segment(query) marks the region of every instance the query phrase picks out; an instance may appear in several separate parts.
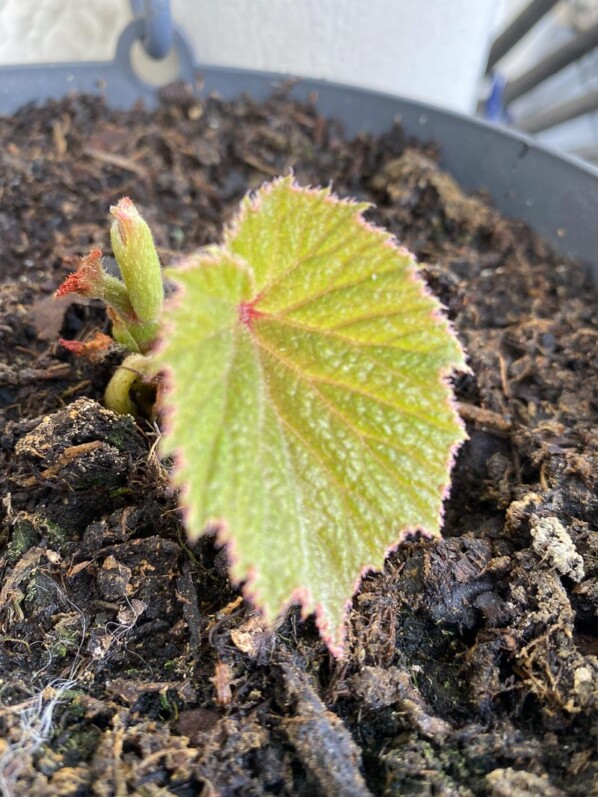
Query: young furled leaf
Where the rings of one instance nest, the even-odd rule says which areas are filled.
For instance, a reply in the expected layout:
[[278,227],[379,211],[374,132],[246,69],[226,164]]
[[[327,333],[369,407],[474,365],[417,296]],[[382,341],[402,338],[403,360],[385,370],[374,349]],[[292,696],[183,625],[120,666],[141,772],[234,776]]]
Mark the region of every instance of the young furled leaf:
[[335,199],[327,189],[303,189],[286,177],[262,188],[253,198],[247,197],[221,248],[212,247],[191,258],[183,268],[169,272],[181,289],[165,310],[162,346],[156,360],[167,376],[163,399],[166,415],[162,452],[175,456],[174,483],[182,488],[188,534],[195,539],[205,527],[217,525],[221,541],[228,542],[233,579],[246,582],[246,592],[271,620],[295,598],[301,601],[305,615],[315,610],[320,631],[334,655],[342,652],[345,613],[363,572],[382,567],[386,554],[412,531],[438,536],[454,451],[465,437],[446,379],[451,370],[465,367],[463,352],[436,300],[427,292],[409,252],[397,247],[388,233],[367,224],[361,216],[367,205]]
[[107,313],[112,322],[112,336],[130,351],[144,353],[149,350],[155,339],[161,315],[164,295],[160,262],[150,229],[131,200],[124,196],[110,211],[115,217],[111,230],[111,240],[113,249],[123,280],[109,275],[102,266],[102,251],[94,247],[81,261],[78,270],[67,278],[55,293],[56,298],[72,293],[91,298],[103,299],[107,307]]

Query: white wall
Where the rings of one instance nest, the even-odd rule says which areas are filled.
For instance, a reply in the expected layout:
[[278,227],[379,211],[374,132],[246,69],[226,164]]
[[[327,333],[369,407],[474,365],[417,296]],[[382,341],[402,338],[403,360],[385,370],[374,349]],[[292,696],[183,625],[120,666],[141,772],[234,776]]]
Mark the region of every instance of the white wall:
[[[193,45],[198,62],[263,69],[330,79],[409,96],[467,112],[474,109],[480,77],[488,50],[491,29],[502,4],[494,0],[288,0],[172,0],[173,14]],[[16,63],[108,59],[114,51],[119,30],[131,16],[127,0],[0,0],[0,63]]]
[[119,32],[131,17],[129,0],[0,0],[0,64],[49,63],[58,61],[105,60],[113,57]]

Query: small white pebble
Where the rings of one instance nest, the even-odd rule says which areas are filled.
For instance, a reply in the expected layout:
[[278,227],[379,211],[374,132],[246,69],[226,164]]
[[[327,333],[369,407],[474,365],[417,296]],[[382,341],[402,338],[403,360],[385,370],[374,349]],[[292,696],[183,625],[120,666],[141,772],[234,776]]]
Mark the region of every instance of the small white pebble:
[[576,669],[574,673],[574,689],[579,701],[582,706],[588,706],[595,695],[598,695],[598,684],[595,672],[588,666],[581,666]]
[[532,547],[536,554],[543,559],[547,559],[557,571],[563,575],[567,575],[577,582],[581,581],[585,575],[583,559],[577,552],[568,532],[558,519],[554,517],[540,518],[533,514],[530,519],[530,529],[533,540]]

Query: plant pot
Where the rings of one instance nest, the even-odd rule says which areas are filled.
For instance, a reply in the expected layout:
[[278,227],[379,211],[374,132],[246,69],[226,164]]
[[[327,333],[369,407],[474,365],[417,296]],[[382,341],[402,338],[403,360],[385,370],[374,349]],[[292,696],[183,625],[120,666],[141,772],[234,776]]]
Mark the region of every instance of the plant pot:
[[[441,142],[443,166],[466,191],[487,190],[496,208],[507,216],[524,220],[557,251],[588,263],[598,280],[598,259],[594,226],[598,213],[598,169],[539,144],[529,137],[483,121],[414,101],[372,91],[310,79],[302,79],[293,87],[291,95],[302,100],[317,94],[317,108],[324,116],[341,120],[348,136],[363,131],[381,134],[399,118],[406,133],[427,140]],[[65,96],[71,91],[103,95],[111,107],[128,108],[141,99],[149,108],[155,107],[158,97],[156,87],[143,82],[133,70],[130,55],[131,47],[142,36],[143,25],[138,21],[130,24],[121,35],[114,61],[106,64],[90,63],[43,66],[0,67],[0,113],[10,113],[27,103]],[[246,92],[257,99],[263,99],[288,76],[228,68],[204,66],[200,70],[199,97],[215,91],[226,100]],[[183,35],[174,31],[181,79],[196,85],[198,70]],[[555,186],[565,186],[565,194],[555,190]]]
[[[0,122],[4,162],[2,189],[2,318],[3,508],[0,666],[6,704],[0,760],[0,774],[14,794],[192,793],[313,795],[426,794],[590,794],[594,788],[592,722],[595,699],[596,526],[595,353],[595,308],[588,279],[565,253],[597,267],[594,226],[598,182],[595,170],[549,152],[523,137],[420,104],[347,87],[302,80],[290,93],[305,100],[317,92],[315,105],[295,105],[284,96],[265,105],[194,99],[184,92],[165,92],[166,107],[156,115],[105,111],[90,101],[66,101]],[[95,362],[78,362],[54,343],[58,335],[80,337],[106,323],[102,310],[89,303],[60,308],[49,298],[74,256],[107,241],[106,210],[121,193],[139,194],[166,257],[211,241],[245,189],[290,160],[304,180],[334,180],[338,190],[377,200],[373,219],[390,227],[418,252],[433,291],[440,295],[468,348],[473,374],[456,385],[470,437],[456,463],[453,493],[446,507],[446,539],[438,544],[412,544],[390,556],[384,572],[367,576],[352,606],[347,659],[331,661],[312,624],[292,609],[274,630],[267,628],[226,579],[226,557],[207,536],[191,548],[185,543],[174,497],[155,454],[156,428],[106,412],[97,401],[120,353],[116,350]],[[129,108],[140,95],[155,105],[155,92],[141,85],[129,67],[128,50],[140,28],[133,26],[123,34],[115,64],[0,71],[5,112],[26,101],[64,96],[66,87],[96,91],[100,74],[109,105]],[[277,76],[205,68],[200,97],[268,96]],[[487,189],[504,214],[521,217],[557,249],[556,256],[520,223],[503,221],[479,199],[465,196],[434,165],[434,148],[409,141],[414,133],[439,142],[445,165],[468,190]],[[398,115],[405,131],[345,144],[326,114],[342,120],[348,133],[388,131]],[[184,77],[193,68],[179,39]]]

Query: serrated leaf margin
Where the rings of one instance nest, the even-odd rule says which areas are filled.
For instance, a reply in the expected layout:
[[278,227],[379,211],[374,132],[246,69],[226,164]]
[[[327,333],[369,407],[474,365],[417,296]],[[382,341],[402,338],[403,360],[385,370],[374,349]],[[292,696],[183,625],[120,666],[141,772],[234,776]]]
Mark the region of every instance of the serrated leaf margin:
[[[226,518],[209,518],[204,525],[193,522],[193,510],[188,499],[189,487],[182,478],[177,479],[177,474],[185,470],[185,457],[179,447],[169,454],[174,461],[172,482],[179,488],[180,508],[185,526],[191,539],[195,539],[207,532],[215,532],[217,546],[226,547],[233,582],[241,587],[244,598],[259,609],[270,624],[293,604],[299,604],[302,620],[314,613],[319,634],[334,657],[341,657],[344,653],[347,615],[359,587],[367,573],[380,571],[389,555],[398,549],[407,539],[417,536],[432,540],[440,538],[440,533],[423,527],[402,527],[397,532],[397,540],[385,549],[378,563],[364,565],[356,577],[351,595],[347,598],[340,627],[335,629],[330,626],[323,604],[315,598],[308,587],[296,587],[273,615],[255,585],[257,569],[254,565],[242,573],[238,572],[240,559],[236,554],[235,534]],[[441,489],[438,514],[438,529],[442,527],[445,502],[450,495],[451,483],[450,477],[458,450],[467,438],[465,426],[457,410],[457,404],[450,384],[451,376],[456,373],[471,373],[465,353],[452,324],[444,313],[446,309],[419,274],[421,264],[417,264],[412,253],[398,243],[392,234],[365,219],[362,214],[373,205],[348,198],[338,198],[329,187],[323,188],[304,187],[297,184],[292,174],[264,183],[262,187],[244,196],[238,213],[224,231],[222,247],[205,247],[202,253],[203,257],[211,257],[216,268],[219,262],[218,253],[223,252],[254,278],[251,267],[242,258],[232,255],[228,248],[247,213],[260,210],[261,199],[281,184],[286,184],[294,191],[319,195],[332,202],[355,208],[354,220],[362,227],[384,237],[384,245],[409,258],[410,263],[406,275],[433,304],[429,317],[442,326],[455,344],[459,359],[438,369],[437,376],[447,388],[447,399],[455,424],[461,435],[448,451],[445,469],[447,480]],[[163,377],[163,391],[167,394],[174,381],[174,372],[167,363],[162,362],[159,367]],[[176,293],[167,300],[167,310],[174,309],[184,298],[185,286],[179,283]],[[167,275],[175,281],[177,273],[195,268],[192,259],[174,269],[167,269]],[[163,403],[163,430],[167,435],[169,422],[176,409],[172,406],[165,408]],[[158,360],[165,347],[162,341],[156,348]],[[167,337],[169,324],[165,323],[160,341]],[[259,293],[250,302],[258,303]]]

